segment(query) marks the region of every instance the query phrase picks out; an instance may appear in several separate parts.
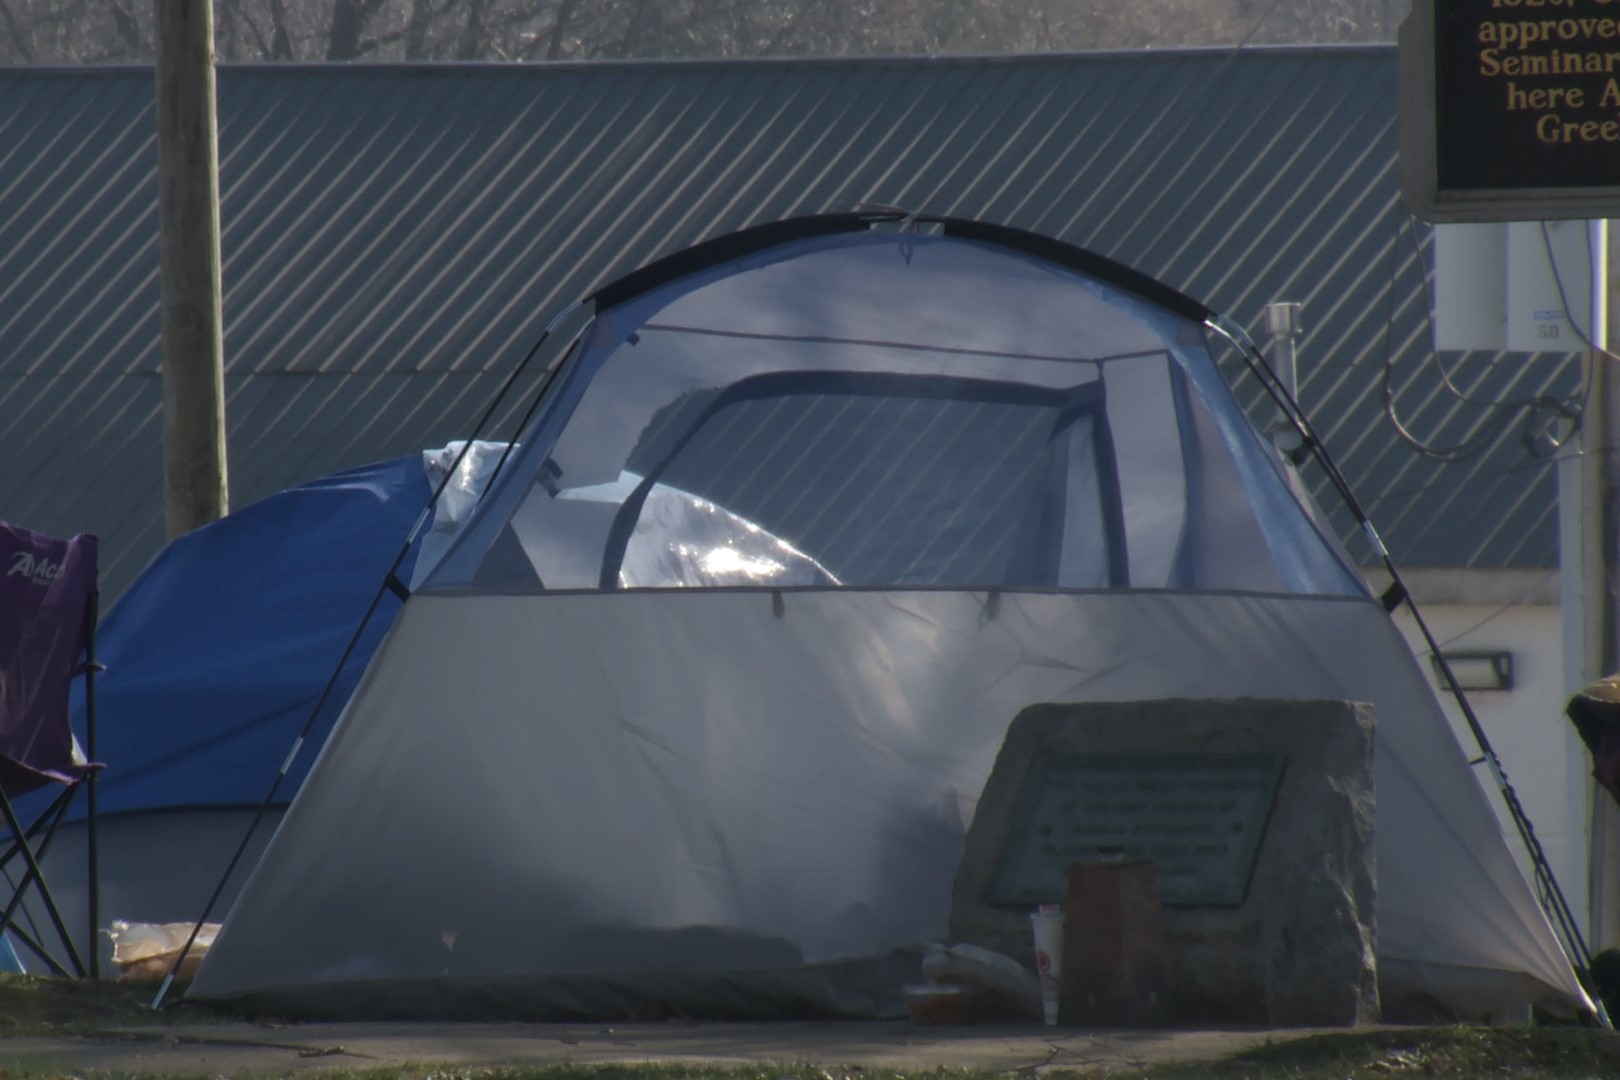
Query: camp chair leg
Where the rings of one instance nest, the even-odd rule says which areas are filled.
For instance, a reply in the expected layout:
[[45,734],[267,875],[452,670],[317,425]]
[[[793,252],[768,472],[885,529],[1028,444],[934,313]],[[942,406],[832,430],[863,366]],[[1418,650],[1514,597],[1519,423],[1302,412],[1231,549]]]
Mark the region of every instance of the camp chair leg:
[[[27,909],[26,905],[19,909],[15,917],[16,928],[21,932],[30,933],[37,940],[43,936],[38,925],[39,921],[34,912]],[[0,881],[10,889],[10,895],[15,895],[17,891],[17,883],[8,871],[0,870]],[[27,924],[26,932],[20,928],[23,923]]]
[[9,932],[51,968],[53,974],[63,977],[71,977],[67,969],[46,952],[35,937],[15,922],[16,916],[20,911],[29,887],[34,884],[35,878],[32,870],[27,870],[20,881],[14,884],[12,896],[0,916],[0,933]]
[[[7,911],[5,920],[0,926],[8,925],[14,908],[19,905],[32,880],[78,977],[85,976],[85,969],[46,882],[39,862],[14,811],[9,798],[0,791],[0,810],[13,836],[18,838],[17,848],[28,869]],[[40,845],[39,857],[43,857],[64,814],[58,812]],[[71,785],[58,800],[64,811],[72,790]]]
[[[37,815],[22,835],[29,841],[35,840],[42,832],[46,832],[49,825],[64,813],[73,792],[73,787],[69,786],[56,796],[48,806]],[[0,855],[0,873],[20,852],[20,847],[14,844],[11,849]]]
[[[0,915],[0,934],[9,929],[20,941],[52,968],[54,973],[69,978],[68,972],[55,958],[44,952],[38,941],[38,928],[32,913],[25,912],[21,907],[28,887],[34,880],[26,871],[22,883],[11,880],[7,865],[20,851],[20,844],[14,843],[0,858],[0,874],[11,888],[14,902]],[[26,842],[33,843],[40,834],[46,830],[46,826],[64,812],[71,797],[70,787],[58,794],[46,808],[39,812],[24,832]],[[31,930],[24,930],[16,920],[18,915],[26,915]],[[48,839],[43,846],[48,846]]]
[[[0,857],[0,868],[19,854],[27,869],[0,918],[0,933],[24,909],[33,933],[22,937],[53,967],[61,970],[34,938],[49,939],[34,922],[33,909],[24,907],[29,887],[34,888],[76,976],[84,978],[86,969],[41,867],[46,853],[65,818],[75,789],[100,766],[80,753],[67,696],[54,693],[22,708],[12,708],[9,699],[0,718],[1,766],[0,813],[12,844]],[[87,533],[63,541],[0,522],[0,542],[9,557],[36,571],[24,579],[30,588],[6,592],[7,617],[14,613],[22,633],[8,637],[2,660],[8,679],[15,668],[21,678],[60,690],[80,675],[90,676],[95,667],[94,639],[96,614],[98,540]],[[59,792],[48,809],[27,830],[22,827],[11,797],[52,786]],[[95,918],[95,871],[92,866],[90,908]],[[49,825],[36,845],[34,835],[47,820]],[[57,737],[42,742],[37,736],[49,730]],[[93,838],[85,843],[93,859],[96,852]],[[93,693],[93,678],[87,683],[87,693]],[[93,923],[90,945],[96,945]]]
[[100,977],[98,928],[100,919],[100,890],[96,792],[96,773],[92,772],[87,779],[87,801],[88,811],[86,844],[88,864],[86,913],[87,917],[87,942],[89,969],[89,977],[96,980]]
[[[15,908],[19,907],[24,895],[20,888],[3,914],[0,914],[0,933],[9,932],[15,939],[46,964],[54,975],[65,978],[71,977],[70,972],[58,961],[45,950],[35,937],[13,922]],[[25,876],[22,888],[26,888],[29,879]]]
[[[100,887],[98,839],[98,800],[97,781],[99,770],[92,769],[85,778],[87,818],[86,822],[87,886],[87,942],[90,978],[97,979],[100,975],[99,955]],[[91,591],[86,598],[85,626],[86,632],[84,673],[85,701],[86,754],[89,761],[96,762],[96,677],[102,666],[97,663],[95,650],[99,595],[96,591]]]

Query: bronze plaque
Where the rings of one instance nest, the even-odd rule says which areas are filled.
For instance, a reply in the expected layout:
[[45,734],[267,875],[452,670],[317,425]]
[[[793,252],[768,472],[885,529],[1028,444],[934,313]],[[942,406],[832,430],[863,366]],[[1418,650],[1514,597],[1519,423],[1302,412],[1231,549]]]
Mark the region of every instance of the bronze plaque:
[[988,898],[990,905],[1021,908],[1064,902],[1068,867],[1073,863],[1116,859],[1153,861],[1164,906],[1238,906],[1243,901],[1286,763],[1286,754],[1061,754],[1036,756],[1023,786]]

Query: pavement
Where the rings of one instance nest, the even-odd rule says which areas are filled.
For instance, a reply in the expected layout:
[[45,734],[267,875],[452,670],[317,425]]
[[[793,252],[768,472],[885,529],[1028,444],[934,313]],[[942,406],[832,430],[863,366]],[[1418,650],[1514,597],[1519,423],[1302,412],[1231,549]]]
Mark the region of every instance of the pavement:
[[473,1066],[516,1066],[664,1062],[719,1063],[809,1063],[835,1069],[888,1067],[909,1069],[954,1068],[1027,1072],[1139,1067],[1154,1063],[1215,1060],[1273,1041],[1313,1034],[1303,1030],[1084,1030],[1035,1027],[925,1027],[903,1022],[729,1024],[671,1022],[615,1025],[370,1023],[268,1026],[249,1023],[121,1029],[90,1036],[0,1039],[0,1067],[77,1075],[105,1071],[207,1076],[246,1075],[338,1067],[352,1069],[413,1063]]

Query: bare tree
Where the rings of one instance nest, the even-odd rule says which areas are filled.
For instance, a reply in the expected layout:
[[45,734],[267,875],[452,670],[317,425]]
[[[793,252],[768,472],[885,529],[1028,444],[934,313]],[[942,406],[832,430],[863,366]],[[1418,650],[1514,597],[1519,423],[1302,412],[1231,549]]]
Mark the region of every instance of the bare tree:
[[335,0],[330,20],[325,59],[329,61],[341,61],[361,58],[375,47],[375,42],[368,43],[365,36],[370,24],[388,0]]
[[24,63],[35,63],[37,55],[33,43],[33,36],[28,20],[19,17],[9,0],[0,0],[0,30],[4,30],[4,40],[7,46],[5,53],[0,53],[7,60]]
[[1238,8],[1241,17],[1260,21],[1252,38],[1259,43],[1316,43],[1393,41],[1399,26],[1410,5],[1402,0],[1241,0]]
[[[1017,0],[217,0],[217,49],[230,60],[449,60],[502,59],[533,61],[619,57],[732,57],[766,55],[849,55],[1114,49],[1170,46],[1391,40],[1410,0]],[[146,0],[0,0],[0,63],[150,62],[153,58],[152,13]]]

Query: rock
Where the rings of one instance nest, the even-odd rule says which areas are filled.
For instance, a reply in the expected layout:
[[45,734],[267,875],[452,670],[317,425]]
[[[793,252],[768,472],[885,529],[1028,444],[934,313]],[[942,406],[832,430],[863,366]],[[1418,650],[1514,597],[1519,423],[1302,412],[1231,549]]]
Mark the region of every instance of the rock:
[[[1256,1023],[1274,1026],[1345,1026],[1378,1021],[1379,1011],[1375,957],[1376,868],[1374,851],[1373,724],[1370,706],[1344,702],[1243,699],[1216,701],[1178,700],[1040,705],[1026,709],[1013,721],[980,800],[954,885],[950,928],[951,940],[981,945],[1033,964],[1027,907],[994,906],[989,900],[1033,766],[1060,755],[1213,755],[1279,755],[1286,761],[1242,901],[1230,906],[1165,903],[1163,916],[1178,1016],[1182,1021]],[[1161,867],[1160,888],[1170,896]]]

